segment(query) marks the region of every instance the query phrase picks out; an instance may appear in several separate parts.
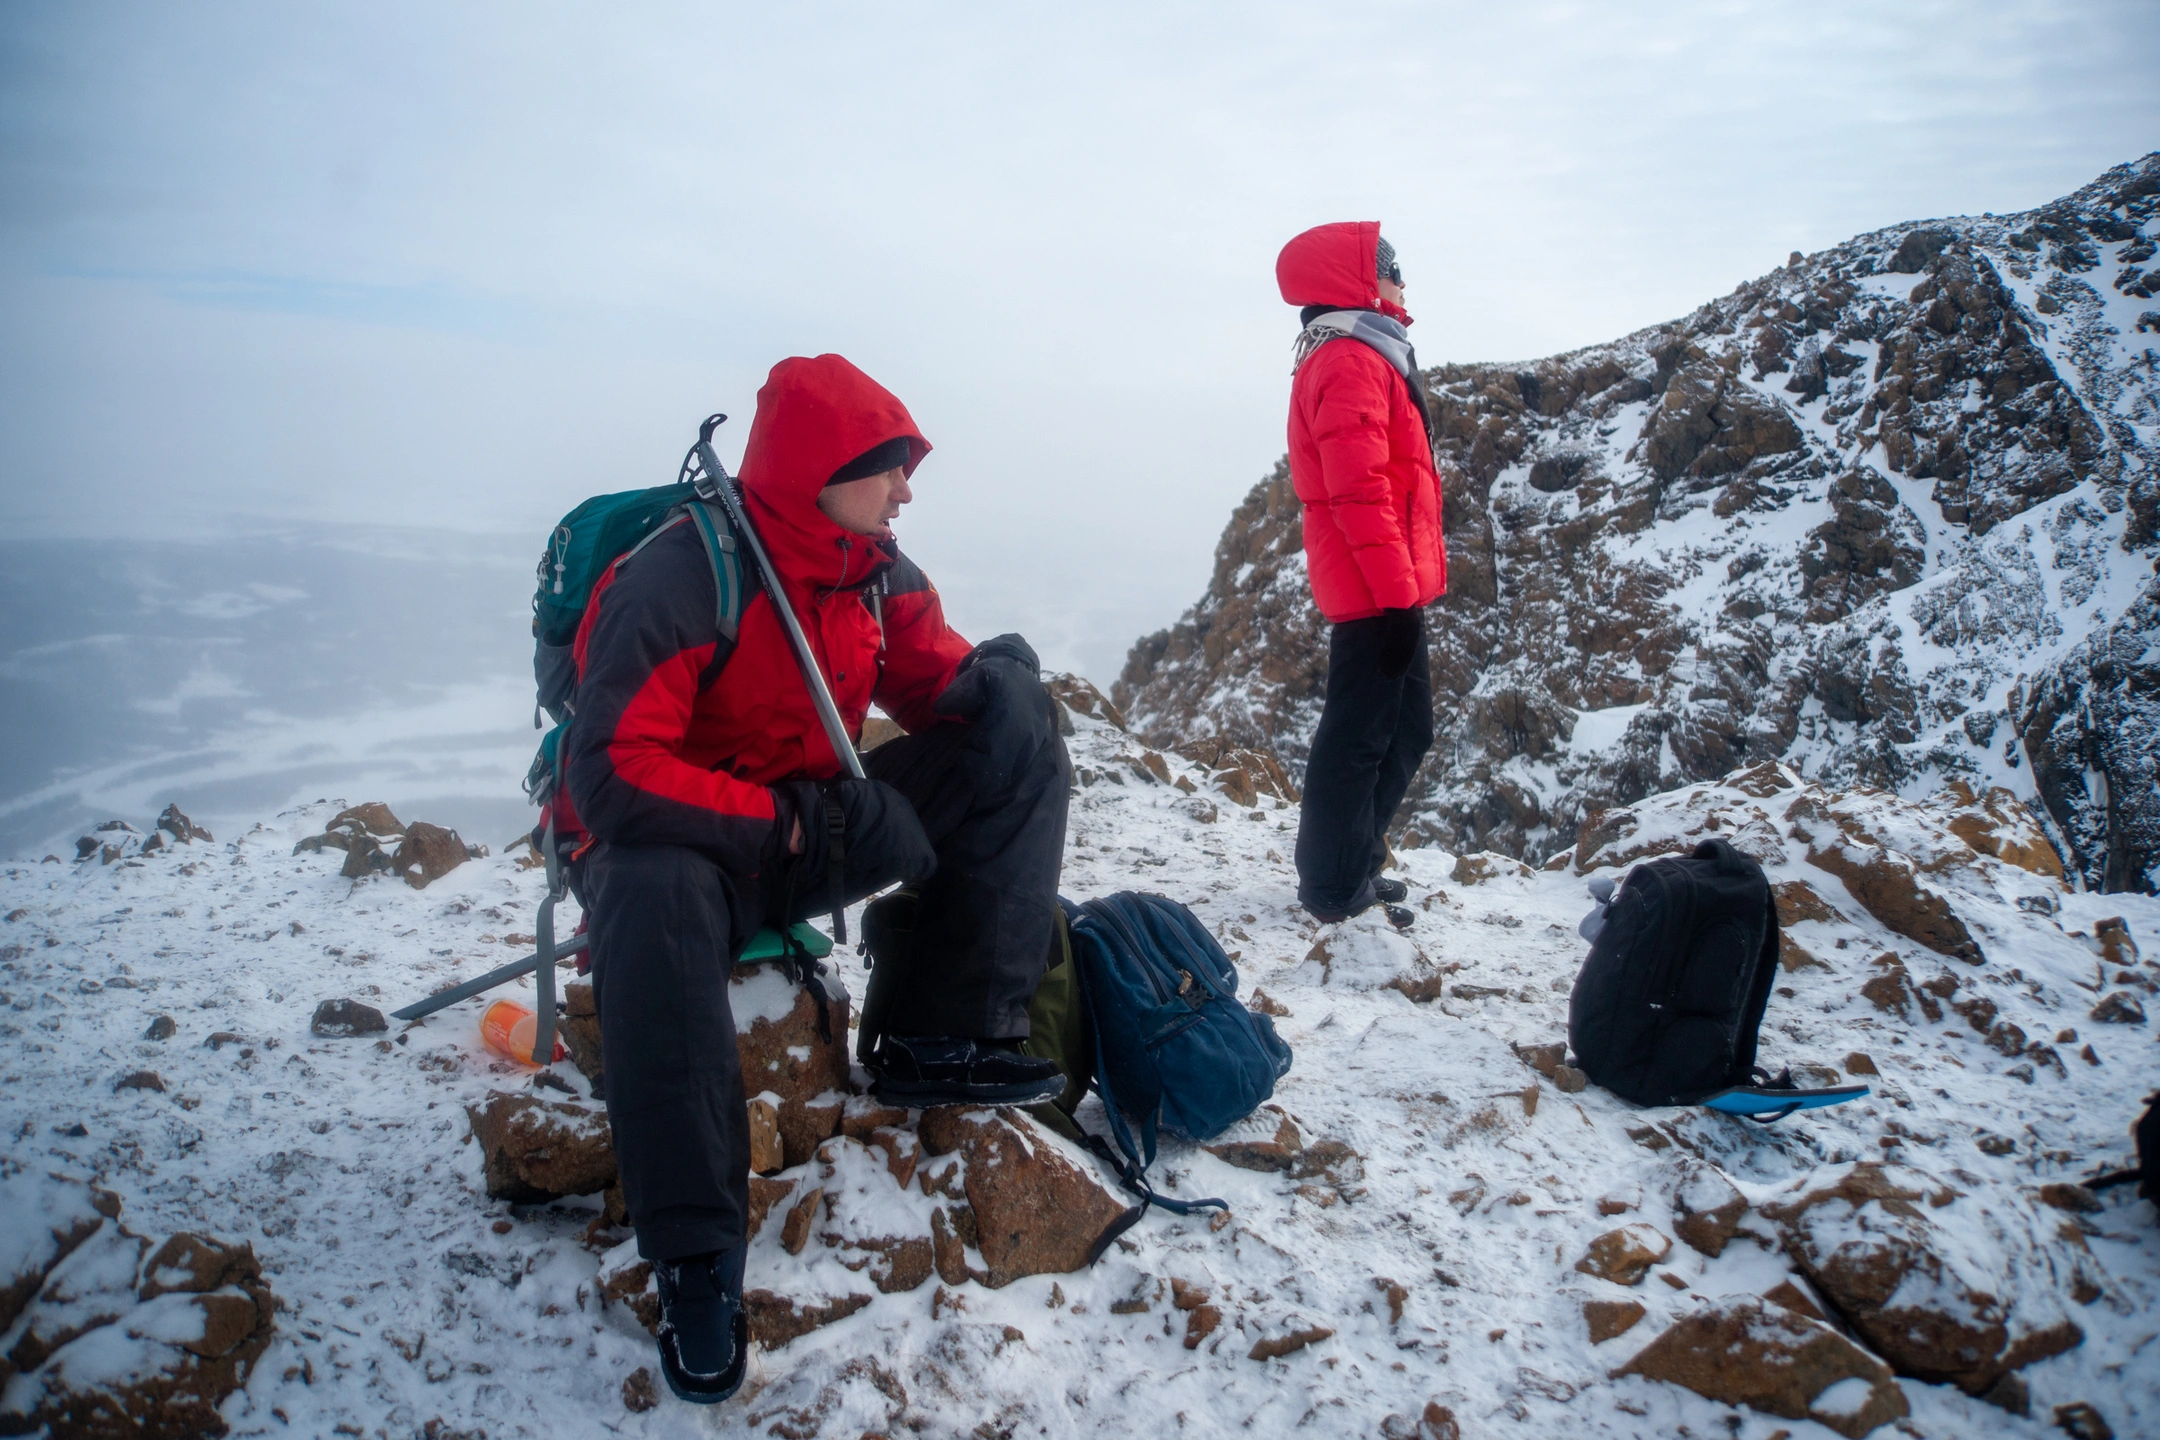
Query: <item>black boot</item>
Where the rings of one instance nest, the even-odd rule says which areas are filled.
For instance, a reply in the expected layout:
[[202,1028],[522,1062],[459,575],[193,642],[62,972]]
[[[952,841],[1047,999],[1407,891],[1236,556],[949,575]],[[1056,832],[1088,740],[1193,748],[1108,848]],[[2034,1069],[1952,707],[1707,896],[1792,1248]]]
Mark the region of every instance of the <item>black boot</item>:
[[1407,884],[1400,880],[1382,876],[1375,876],[1372,880],[1373,893],[1381,901],[1390,905],[1400,905],[1407,900],[1409,892]]
[[1022,1055],[997,1043],[947,1037],[904,1037],[887,1035],[867,1064],[873,1075],[873,1093],[882,1100],[909,1107],[967,1104],[1029,1105],[1054,1100],[1063,1093],[1067,1080],[1053,1061]]
[[677,1398],[692,1404],[715,1404],[732,1396],[743,1382],[747,1365],[748,1331],[740,1295],[739,1266],[732,1257],[718,1252],[653,1264],[661,1305],[661,1318],[656,1334],[663,1376]]

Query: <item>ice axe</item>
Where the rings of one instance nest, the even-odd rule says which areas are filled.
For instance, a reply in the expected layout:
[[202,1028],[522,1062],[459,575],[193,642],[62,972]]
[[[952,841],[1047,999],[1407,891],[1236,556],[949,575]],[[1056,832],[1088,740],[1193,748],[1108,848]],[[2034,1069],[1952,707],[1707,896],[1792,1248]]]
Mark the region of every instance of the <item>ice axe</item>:
[[700,496],[723,506],[734,532],[748,547],[787,634],[831,747],[845,770],[856,779],[866,778],[864,768],[839,714],[828,685],[815,658],[775,568],[751,524],[736,485],[719,460],[710,442],[714,431],[729,417],[717,412],[701,423],[697,442],[686,457],[679,478],[693,484]]

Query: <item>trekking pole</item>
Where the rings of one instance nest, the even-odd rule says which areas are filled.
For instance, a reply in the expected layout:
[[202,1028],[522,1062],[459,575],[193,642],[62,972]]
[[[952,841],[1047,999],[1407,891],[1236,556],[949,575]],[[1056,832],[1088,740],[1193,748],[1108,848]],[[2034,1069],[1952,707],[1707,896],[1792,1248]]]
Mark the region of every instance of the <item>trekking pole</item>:
[[776,570],[752,526],[734,484],[711,446],[712,432],[728,417],[716,412],[701,424],[698,440],[692,451],[700,470],[691,478],[701,492],[723,505],[737,534],[747,543],[787,633],[829,741],[843,768],[856,779],[865,778],[865,771],[841,719],[835,703]]

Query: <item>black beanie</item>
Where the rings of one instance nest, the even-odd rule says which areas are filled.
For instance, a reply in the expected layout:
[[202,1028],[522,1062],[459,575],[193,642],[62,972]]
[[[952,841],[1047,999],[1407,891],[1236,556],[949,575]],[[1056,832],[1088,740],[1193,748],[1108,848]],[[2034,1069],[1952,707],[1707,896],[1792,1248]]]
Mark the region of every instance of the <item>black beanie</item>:
[[1385,236],[1377,237],[1376,260],[1376,268],[1377,278],[1388,279],[1399,286],[1403,283],[1401,273],[1394,248]]
[[836,470],[826,484],[840,484],[862,479],[894,469],[906,467],[912,453],[910,440],[903,435],[887,441],[869,450]]

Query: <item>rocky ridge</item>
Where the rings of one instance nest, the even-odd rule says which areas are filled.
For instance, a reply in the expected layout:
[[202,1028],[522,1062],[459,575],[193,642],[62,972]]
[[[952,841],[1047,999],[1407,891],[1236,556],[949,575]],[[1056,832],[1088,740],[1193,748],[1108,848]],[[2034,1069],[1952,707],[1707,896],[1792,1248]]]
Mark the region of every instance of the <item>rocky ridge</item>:
[[[1170,1195],[1223,1197],[1227,1217],[1148,1215],[1094,1260],[1011,1244],[1057,1172],[1117,1200],[1090,1156],[1002,1112],[891,1113],[863,1101],[797,988],[755,971],[733,993],[754,1114],[752,1309],[762,1341],[745,1395],[712,1417],[726,1434],[1153,1433],[1177,1413],[1193,1435],[1753,1434],[1804,1421],[1847,1435],[2137,1435],[2160,1421],[2160,1392],[2143,1360],[2160,1302],[2160,1248],[2147,1202],[2076,1181],[2124,1162],[2160,984],[2160,899],[2072,891],[2026,807],[1988,790],[1915,799],[1825,786],[1768,763],[1621,806],[1547,868],[1427,847],[1402,854],[1417,926],[1317,925],[1295,907],[1287,851],[1299,814],[1267,768],[1221,747],[1151,748],[1078,682],[1060,681],[1077,781],[1062,890],[1077,900],[1137,887],[1186,900],[1234,959],[1246,1003],[1273,1016],[1297,1058],[1269,1107],[1206,1147],[1168,1138],[1152,1175]],[[481,1046],[477,1000],[384,1032],[368,1016],[522,954],[543,878],[506,855],[469,860],[420,891],[387,872],[344,878],[339,854],[292,851],[341,807],[295,811],[233,840],[90,863],[0,868],[0,1182],[60,1172],[119,1196],[142,1233],[248,1236],[280,1307],[268,1346],[216,1415],[239,1433],[676,1433],[686,1419],[652,1374],[648,1291],[609,1195],[601,1056],[569,1025],[577,1059],[534,1071]],[[1865,1078],[1867,1100],[1760,1128],[1698,1109],[1639,1110],[1586,1083],[1564,1043],[1586,879],[1721,834],[1769,868],[1788,933],[1760,1059],[1812,1079]],[[841,954],[835,1038],[843,1034],[864,974]]]
[[[1437,738],[1401,820],[1401,844],[1500,852],[1536,863],[1569,846],[1598,811],[1776,758],[1822,784],[1925,792],[1953,779],[2035,800],[2051,843],[2088,888],[2154,891],[2160,871],[2160,304],[2153,221],[2160,194],[2159,153],[2033,211],[1891,226],[1789,264],[1676,322],[1531,364],[1447,364],[1429,372],[1445,495],[1450,591],[1430,615]],[[1203,740],[1266,752],[1298,771],[1320,707],[1327,627],[1309,600],[1296,499],[1281,463],[1230,516],[1205,596],[1172,627],[1136,644],[1112,696],[1157,747]]]

